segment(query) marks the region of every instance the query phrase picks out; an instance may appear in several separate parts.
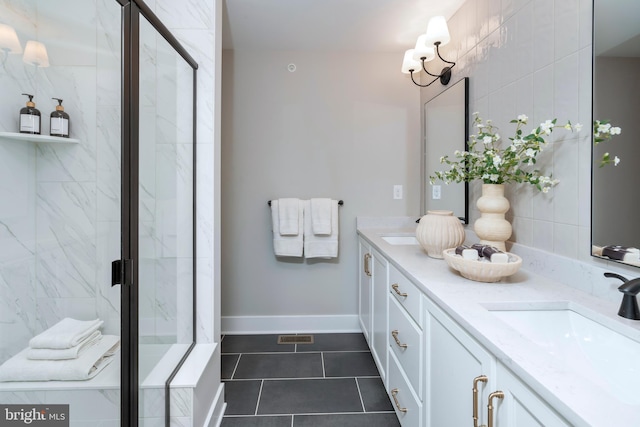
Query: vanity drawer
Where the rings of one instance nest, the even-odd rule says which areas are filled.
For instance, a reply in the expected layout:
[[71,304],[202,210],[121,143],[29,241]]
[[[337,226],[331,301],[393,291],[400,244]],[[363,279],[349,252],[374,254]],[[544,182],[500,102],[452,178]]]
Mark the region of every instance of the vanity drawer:
[[422,426],[422,404],[419,399],[414,393],[393,352],[389,353],[388,380],[388,392],[393,406],[402,427],[413,427]]
[[389,344],[400,365],[407,375],[414,390],[420,399],[422,399],[423,355],[422,337],[423,333],[415,324],[395,298],[390,296],[389,301]]
[[392,265],[389,263],[389,289],[395,300],[399,302],[410,315],[418,325],[422,329],[422,300],[421,296],[422,294],[414,284],[410,281]]

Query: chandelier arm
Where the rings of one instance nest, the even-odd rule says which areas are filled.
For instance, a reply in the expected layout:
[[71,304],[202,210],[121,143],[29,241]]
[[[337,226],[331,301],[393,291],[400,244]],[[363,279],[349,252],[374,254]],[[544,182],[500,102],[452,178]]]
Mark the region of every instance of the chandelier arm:
[[426,68],[425,63],[425,58],[421,58],[422,66],[423,71],[429,75],[433,77],[441,77],[438,74],[434,74],[429,72]]
[[446,63],[451,64],[453,64],[448,68],[453,68],[456,64],[455,62],[446,60],[442,57],[439,51],[439,48],[440,42],[434,42],[436,53],[440,59],[441,60]]
[[[413,70],[410,70],[411,78],[414,84],[420,87],[428,87],[440,78],[440,76],[435,76],[435,77],[430,83],[423,85],[416,82],[413,76]],[[433,74],[430,75],[434,76]]]

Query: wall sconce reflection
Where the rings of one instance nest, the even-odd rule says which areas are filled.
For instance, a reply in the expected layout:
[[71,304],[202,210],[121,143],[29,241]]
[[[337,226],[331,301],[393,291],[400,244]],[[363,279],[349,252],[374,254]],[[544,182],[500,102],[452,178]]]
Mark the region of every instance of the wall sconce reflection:
[[49,67],[49,61],[47,51],[45,45],[42,43],[37,41],[29,40],[26,45],[23,57],[23,61],[28,64],[33,65],[36,67]]
[[4,24],[0,24],[0,49],[3,53],[2,58],[2,66],[4,67],[9,54],[18,54],[22,53],[22,48],[15,30],[13,27]]

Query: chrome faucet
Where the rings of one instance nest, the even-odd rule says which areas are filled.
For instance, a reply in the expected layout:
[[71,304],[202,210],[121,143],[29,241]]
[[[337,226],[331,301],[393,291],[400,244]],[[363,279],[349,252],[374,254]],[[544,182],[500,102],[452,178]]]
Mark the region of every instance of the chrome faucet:
[[622,302],[619,310],[618,315],[622,317],[634,320],[640,320],[640,310],[637,301],[636,296],[640,291],[640,278],[629,280],[622,276],[615,273],[610,273],[608,272],[603,275],[609,278],[615,278],[619,279],[624,283],[617,289],[624,294]]

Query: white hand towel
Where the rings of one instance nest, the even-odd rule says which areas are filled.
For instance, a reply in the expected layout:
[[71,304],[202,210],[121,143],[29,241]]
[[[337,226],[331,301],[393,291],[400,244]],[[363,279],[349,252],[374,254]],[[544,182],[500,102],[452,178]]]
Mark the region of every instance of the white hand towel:
[[101,339],[101,332],[97,330],[76,346],[70,348],[64,349],[34,348],[29,347],[26,356],[28,359],[37,360],[55,360],[76,359],[81,354]]
[[[278,200],[272,200],[271,208],[272,218],[273,239],[274,251],[276,256],[297,257],[302,257],[303,253],[303,233],[301,232],[296,235],[287,236],[280,233],[279,208]],[[298,201],[298,229],[303,231],[303,205],[302,201]]]
[[284,236],[295,235],[301,234],[302,230],[299,226],[299,207],[300,201],[296,198],[282,198],[278,199],[279,229],[280,234]]
[[97,343],[86,350],[77,359],[61,360],[31,360],[26,357],[28,348],[15,355],[0,366],[0,381],[48,381],[59,380],[64,381],[87,380],[94,377],[112,361],[120,346],[120,337],[111,335],[104,335]]
[[332,212],[332,200],[327,198],[313,198],[310,200],[311,204],[311,214],[312,230],[315,235],[330,235],[332,230],[331,226]]
[[[314,235],[311,221],[307,220],[304,221],[304,256],[307,258],[334,258],[338,256],[338,239],[339,233],[338,202],[335,200],[331,200],[331,234],[324,236]],[[311,205],[310,201],[305,201],[305,218],[309,218],[310,214]]]
[[64,349],[73,347],[77,345],[99,328],[103,324],[102,320],[98,319],[87,321],[83,321],[69,318],[65,318],[50,328],[41,333],[30,340],[29,345],[32,348]]

